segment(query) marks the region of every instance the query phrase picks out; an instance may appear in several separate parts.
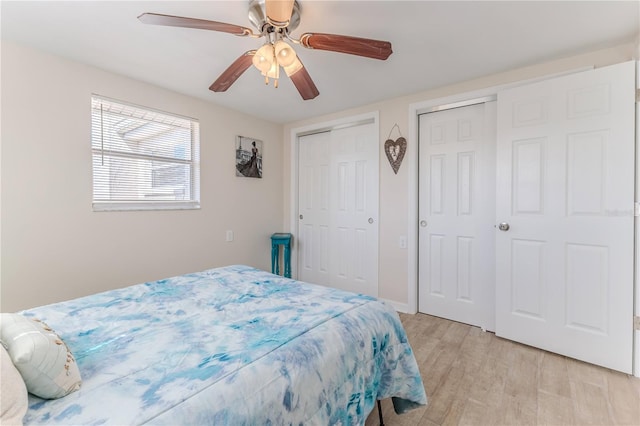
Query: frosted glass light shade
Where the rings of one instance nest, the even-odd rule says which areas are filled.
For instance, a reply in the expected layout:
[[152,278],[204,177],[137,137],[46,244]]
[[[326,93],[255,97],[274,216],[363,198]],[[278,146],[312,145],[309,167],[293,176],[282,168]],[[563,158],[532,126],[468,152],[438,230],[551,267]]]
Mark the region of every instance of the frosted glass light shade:
[[260,48],[254,55],[252,59],[252,64],[264,74],[268,72],[272,66],[274,62],[274,53],[273,46],[267,43]]
[[278,63],[274,61],[266,72],[261,73],[269,78],[276,79],[280,78],[279,77],[279,68]]
[[297,58],[295,51],[285,42],[280,39],[275,45],[275,53],[277,60],[278,64],[282,66],[283,68],[289,66],[294,63]]

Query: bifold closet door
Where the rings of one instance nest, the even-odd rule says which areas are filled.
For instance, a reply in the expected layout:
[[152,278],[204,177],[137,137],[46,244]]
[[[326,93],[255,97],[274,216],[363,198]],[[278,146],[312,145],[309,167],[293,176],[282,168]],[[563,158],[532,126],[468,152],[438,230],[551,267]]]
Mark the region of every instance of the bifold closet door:
[[299,188],[298,199],[299,203],[298,274],[301,280],[374,296],[378,296],[378,200],[379,188],[378,177],[379,147],[373,122],[329,131],[299,138]]
[[634,158],[635,64],[629,62],[506,90],[498,94],[497,198],[497,222],[503,225],[496,232],[496,335],[631,374],[633,323],[634,188]]
[[330,281],[329,266],[330,241],[329,236],[330,223],[329,196],[329,172],[331,159],[330,152],[331,132],[323,132],[299,137],[298,158],[298,208],[299,216],[298,237],[294,244],[298,252],[298,278],[303,281],[328,286]]

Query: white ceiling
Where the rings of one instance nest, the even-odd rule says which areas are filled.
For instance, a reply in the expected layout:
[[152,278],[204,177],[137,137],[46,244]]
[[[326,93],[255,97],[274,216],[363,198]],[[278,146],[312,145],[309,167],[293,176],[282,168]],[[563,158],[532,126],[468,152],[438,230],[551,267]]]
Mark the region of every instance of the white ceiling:
[[331,1],[301,0],[301,24],[292,34],[295,38],[305,32],[323,32],[386,40],[392,43],[394,52],[386,62],[337,53],[295,47],[321,94],[315,99],[303,102],[290,80],[281,77],[279,89],[264,85],[260,72],[251,66],[226,93],[214,93],[208,90],[211,83],[242,53],[260,46],[261,40],[216,32],[141,24],[137,18],[143,11],[213,20],[250,27],[246,0],[224,1],[3,1],[0,6],[2,37],[117,73],[154,84],[277,123],[286,123],[471,79],[498,72],[637,40],[639,28],[640,2],[636,1],[367,1]]

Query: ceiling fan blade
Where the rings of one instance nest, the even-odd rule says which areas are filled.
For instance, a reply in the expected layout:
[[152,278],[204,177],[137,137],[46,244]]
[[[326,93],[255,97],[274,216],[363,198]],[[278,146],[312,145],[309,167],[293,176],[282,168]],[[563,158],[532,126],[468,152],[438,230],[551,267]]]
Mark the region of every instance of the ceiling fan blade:
[[319,92],[309,74],[304,66],[301,62],[299,62],[300,66],[297,70],[292,73],[288,75],[304,100],[308,100],[313,99],[319,95]]
[[392,52],[392,47],[390,42],[370,39],[347,36],[331,34],[317,33],[304,33],[300,38],[300,43],[305,47],[313,49],[332,51],[361,56],[375,59],[386,60]]
[[291,19],[294,3],[295,0],[265,0],[265,9],[266,15],[270,23],[277,27],[286,27]]
[[137,17],[143,23],[148,24],[190,28],[224,32],[240,36],[244,36],[253,34],[252,30],[246,27],[225,23],[200,19],[167,15],[152,13],[144,13]]
[[233,62],[218,78],[209,88],[211,91],[218,92],[225,92],[252,64],[252,59],[256,51],[254,49],[246,52]]

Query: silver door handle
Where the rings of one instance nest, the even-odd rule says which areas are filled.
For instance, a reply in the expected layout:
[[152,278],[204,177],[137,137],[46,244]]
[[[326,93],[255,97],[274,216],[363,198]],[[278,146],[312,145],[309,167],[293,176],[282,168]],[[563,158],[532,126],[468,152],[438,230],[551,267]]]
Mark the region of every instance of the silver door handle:
[[508,223],[504,222],[503,222],[498,225],[498,229],[502,231],[508,231],[510,229],[510,225]]
[[370,224],[373,224],[374,220],[374,219],[370,217],[368,220],[369,225]]
[[427,226],[427,222],[425,220],[421,220],[423,221],[420,221],[420,225],[421,227],[425,227]]
[[303,215],[301,213],[299,216],[299,219],[303,220],[301,219],[303,219]]

